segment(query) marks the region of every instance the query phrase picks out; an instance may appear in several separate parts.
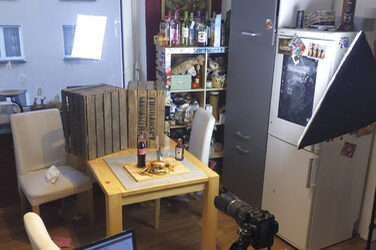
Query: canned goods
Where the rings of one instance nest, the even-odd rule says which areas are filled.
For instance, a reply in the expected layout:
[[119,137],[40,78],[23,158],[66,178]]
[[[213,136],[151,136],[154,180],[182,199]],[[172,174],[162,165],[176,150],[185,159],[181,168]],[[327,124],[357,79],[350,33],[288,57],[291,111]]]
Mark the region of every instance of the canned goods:
[[304,18],[304,12],[303,10],[299,10],[298,12],[297,10],[296,26],[296,28],[303,28]]

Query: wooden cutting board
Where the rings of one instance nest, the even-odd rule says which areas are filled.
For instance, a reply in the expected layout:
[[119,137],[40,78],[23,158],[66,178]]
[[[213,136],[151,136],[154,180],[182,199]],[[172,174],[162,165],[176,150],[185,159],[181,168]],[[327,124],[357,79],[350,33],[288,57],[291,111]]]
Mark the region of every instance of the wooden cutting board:
[[[163,177],[167,177],[176,175],[185,174],[189,173],[189,169],[188,169],[180,162],[175,159],[176,158],[165,158],[162,160],[174,166],[174,170],[169,172],[169,173],[162,175],[152,175],[152,176],[140,174],[145,169],[143,168],[139,168],[137,167],[137,163],[125,164],[124,167],[134,179],[138,182],[154,179]],[[150,164],[151,161],[146,161],[146,165]]]

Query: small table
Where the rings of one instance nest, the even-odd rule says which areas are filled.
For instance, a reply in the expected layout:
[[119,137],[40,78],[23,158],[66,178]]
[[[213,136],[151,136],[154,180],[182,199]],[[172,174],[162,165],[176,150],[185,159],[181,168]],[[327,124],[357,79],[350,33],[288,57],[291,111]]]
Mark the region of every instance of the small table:
[[[203,177],[198,178],[158,185],[128,190],[124,187],[106,163],[104,158],[129,154],[136,154],[136,149],[128,149],[92,160],[88,161],[90,170],[91,170],[105,194],[106,202],[106,224],[107,236],[113,235],[123,231],[122,219],[122,206],[130,204],[163,198],[192,192],[203,191],[203,210],[202,215],[203,219],[202,236],[202,249],[208,250],[212,249],[216,249],[216,237],[218,213],[213,201],[219,190],[219,175],[213,171],[186,150],[184,154],[185,158],[192,162],[199,169],[207,175]],[[171,147],[175,147],[175,142],[166,137],[166,148]]]

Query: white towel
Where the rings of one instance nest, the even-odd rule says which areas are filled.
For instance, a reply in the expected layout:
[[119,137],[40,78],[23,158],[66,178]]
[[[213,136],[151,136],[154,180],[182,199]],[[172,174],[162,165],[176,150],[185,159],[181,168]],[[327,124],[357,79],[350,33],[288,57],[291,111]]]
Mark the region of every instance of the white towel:
[[55,183],[57,179],[60,174],[60,171],[55,167],[57,166],[53,165],[47,170],[45,178],[47,182],[51,182],[53,184]]

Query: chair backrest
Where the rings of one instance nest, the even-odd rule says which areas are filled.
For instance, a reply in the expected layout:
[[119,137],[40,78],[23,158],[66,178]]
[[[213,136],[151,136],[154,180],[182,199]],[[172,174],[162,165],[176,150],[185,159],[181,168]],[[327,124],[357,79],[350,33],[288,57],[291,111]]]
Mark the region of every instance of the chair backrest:
[[47,109],[43,110],[21,113],[11,115],[11,125],[14,144],[17,174],[24,174],[31,171],[49,167],[52,165],[61,165],[66,163],[65,143],[60,113],[58,109]]
[[207,111],[200,107],[196,112],[193,123],[192,128],[189,144],[189,152],[191,153],[205,164],[208,165],[209,160],[210,146],[211,139],[215,122],[215,118]]
[[42,220],[37,213],[29,212],[24,215],[23,220],[24,218],[24,225],[30,241],[34,250],[51,250],[60,249],[52,240]]

